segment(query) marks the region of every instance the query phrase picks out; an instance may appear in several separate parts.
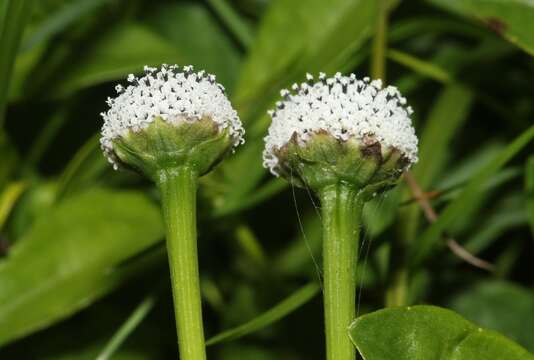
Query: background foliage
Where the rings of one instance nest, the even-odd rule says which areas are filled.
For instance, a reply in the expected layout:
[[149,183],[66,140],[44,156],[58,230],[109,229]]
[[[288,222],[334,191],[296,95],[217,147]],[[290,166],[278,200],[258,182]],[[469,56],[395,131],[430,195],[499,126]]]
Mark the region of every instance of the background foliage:
[[[278,90],[304,78],[305,72],[354,72],[360,77],[368,75],[379,9],[376,1],[365,0],[208,0],[204,1],[78,0],[1,0],[0,7],[0,357],[4,359],[92,359],[103,352],[117,359],[164,359],[174,357],[177,351],[161,218],[154,188],[134,173],[111,171],[98,147],[98,133],[107,96],[113,96],[113,85],[144,66],[164,63],[193,64],[219,76],[247,127],[247,144],[201,182],[199,244],[207,337],[211,337],[209,355],[217,359],[314,359],[323,357],[322,305],[320,298],[320,222],[310,194],[269,176],[261,166],[262,139],[270,122],[265,112],[278,95]],[[389,2],[387,81],[399,87],[415,110],[414,123],[420,138],[420,160],[412,174],[439,214],[437,221],[429,223],[406,184],[366,205],[365,225],[358,278],[362,284],[358,301],[359,314],[384,307],[386,293],[394,292],[397,271],[406,270],[405,304],[426,303],[449,307],[475,323],[501,332],[534,353],[534,296],[532,272],[534,257],[534,161],[532,141],[534,134],[534,4],[528,0],[407,0]],[[491,272],[464,263],[445,244],[452,238],[475,255],[493,264]]]

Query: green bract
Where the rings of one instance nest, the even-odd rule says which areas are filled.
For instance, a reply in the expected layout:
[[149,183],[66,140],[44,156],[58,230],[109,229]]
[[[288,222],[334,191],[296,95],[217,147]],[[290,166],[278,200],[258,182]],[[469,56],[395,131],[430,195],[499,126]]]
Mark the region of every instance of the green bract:
[[405,168],[409,162],[398,150],[381,146],[379,142],[371,136],[365,138],[361,141],[355,139],[343,140],[338,139],[325,132],[319,132],[309,137],[311,138],[302,147],[294,138],[285,146],[275,152],[279,160],[278,168],[279,174],[294,184],[302,187],[307,186],[317,191],[327,186],[342,182],[363,192],[365,196],[371,196],[377,192],[382,191],[394,186]]
[[178,123],[170,123],[157,118],[142,131],[129,130],[126,135],[113,140],[113,147],[115,155],[121,164],[141,172],[153,180],[158,182],[159,170],[184,166],[190,168],[199,176],[208,172],[232,149],[234,142],[227,129],[219,130],[217,124],[207,117],[192,122],[182,121]]

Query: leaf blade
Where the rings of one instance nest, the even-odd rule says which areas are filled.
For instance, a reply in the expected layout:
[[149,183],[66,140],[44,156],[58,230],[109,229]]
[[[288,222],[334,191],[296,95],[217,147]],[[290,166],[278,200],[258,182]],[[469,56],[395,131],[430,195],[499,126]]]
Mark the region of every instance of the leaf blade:
[[232,329],[227,330],[219,334],[214,336],[206,341],[206,345],[208,346],[223,342],[234,340],[263,328],[279,320],[306,303],[314,297],[319,291],[319,286],[313,282],[302,287],[294,293],[270,309],[248,322]]
[[487,165],[472,178],[456,200],[449,204],[434,223],[424,232],[416,243],[412,247],[410,257],[412,268],[422,262],[428,255],[447,227],[451,225],[459,214],[461,214],[477,200],[483,190],[480,186],[487,179],[499,170],[521,150],[534,139],[534,126],[533,125],[521,134],[510,144],[501,151],[494,161]]
[[534,37],[533,24],[531,20],[534,16],[534,2],[527,0],[495,0],[491,1],[481,0],[426,0],[431,3],[447,10],[478,21],[484,24],[499,35],[503,36],[509,41],[534,56]]
[[121,264],[130,257],[151,246],[162,238],[164,229],[159,209],[144,196],[132,191],[120,192],[94,189],[71,197],[41,217],[15,245],[6,260],[0,261],[0,304],[0,344],[4,344],[48,325],[86,306],[114,288],[127,278]]
[[452,311],[434,306],[415,306],[411,307],[392,308],[380,310],[370,314],[364,315],[354,321],[349,330],[351,339],[365,360],[490,360],[494,359],[507,360],[525,360],[534,359],[526,350],[500,334],[488,330],[484,330],[471,323]]

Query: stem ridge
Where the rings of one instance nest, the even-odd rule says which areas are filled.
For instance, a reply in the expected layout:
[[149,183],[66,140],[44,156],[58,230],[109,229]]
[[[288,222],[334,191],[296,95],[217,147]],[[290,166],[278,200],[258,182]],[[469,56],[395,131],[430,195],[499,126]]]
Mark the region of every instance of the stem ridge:
[[196,205],[197,173],[190,168],[184,167],[161,170],[158,177],[158,186],[161,193],[164,217],[167,228],[167,248],[172,286],[173,297],[180,355],[181,360],[206,360],[202,315],[197,250]]
[[350,340],[347,329],[356,316],[355,310],[356,294],[356,273],[358,252],[359,232],[363,202],[357,190],[346,184],[340,183],[326,187],[319,192],[322,208],[323,230],[324,300],[326,346],[327,360],[354,360],[356,356],[356,351]]

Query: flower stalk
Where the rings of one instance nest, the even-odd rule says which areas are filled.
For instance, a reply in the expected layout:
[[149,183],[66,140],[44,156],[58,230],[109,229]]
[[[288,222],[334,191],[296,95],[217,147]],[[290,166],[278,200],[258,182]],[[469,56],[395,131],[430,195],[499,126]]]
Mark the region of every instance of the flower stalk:
[[340,183],[335,185],[328,186],[319,192],[322,210],[323,232],[323,260],[324,282],[324,310],[326,341],[326,352],[328,360],[354,360],[356,355],[355,349],[347,335],[347,329],[355,317],[356,279],[356,275],[361,214],[363,203],[356,190],[347,184]]
[[381,80],[357,79],[355,75],[343,76],[340,72],[329,78],[322,72],[316,82],[313,75],[307,73],[306,82],[292,85],[293,92],[286,89],[281,90],[282,101],[276,102],[276,109],[269,112],[273,120],[265,139],[264,164],[276,176],[282,176],[295,185],[310,189],[319,196],[322,207],[323,235],[324,308],[327,360],[355,360],[356,352],[348,337],[348,327],[355,318],[356,276],[359,231],[363,204],[378,194],[395,186],[403,172],[417,161],[417,138],[410,119],[412,112],[405,99],[396,88],[391,86],[383,87]]
[[102,130],[101,144],[105,155],[115,169],[130,169],[140,172],[157,184],[161,195],[163,212],[167,230],[167,245],[180,359],[185,360],[206,360],[198,266],[196,216],[196,195],[198,178],[210,171],[239,144],[243,142],[243,128],[237,114],[226,97],[223,86],[215,81],[215,76],[202,71],[194,72],[192,66],[181,67],[164,65],[159,69],[145,66],[145,76],[138,78],[131,74],[128,78],[130,85],[125,88],[121,84],[116,87],[117,97],[108,99],[109,110],[101,115],[104,119]]
[[193,170],[187,167],[174,168],[161,170],[157,184],[161,194],[162,207],[167,230],[167,248],[171,278],[176,325],[180,352],[180,360],[202,360],[206,359],[203,328],[197,252],[196,203],[197,175]]

